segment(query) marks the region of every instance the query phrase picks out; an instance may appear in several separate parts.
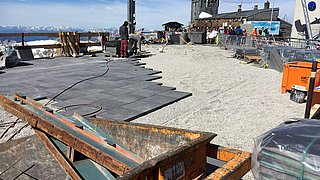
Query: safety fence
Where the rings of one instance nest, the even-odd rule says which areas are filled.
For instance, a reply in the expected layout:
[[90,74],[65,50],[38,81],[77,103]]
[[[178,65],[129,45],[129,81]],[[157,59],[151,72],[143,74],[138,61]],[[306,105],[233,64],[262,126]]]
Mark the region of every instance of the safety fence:
[[217,37],[217,42],[218,42],[220,46],[224,46],[253,47],[260,49],[265,45],[278,45],[289,46],[297,48],[315,49],[319,48],[320,42],[320,40],[309,40],[305,39],[289,38],[282,38],[270,36],[263,36],[265,37],[259,36],[241,36],[233,35],[219,34]]

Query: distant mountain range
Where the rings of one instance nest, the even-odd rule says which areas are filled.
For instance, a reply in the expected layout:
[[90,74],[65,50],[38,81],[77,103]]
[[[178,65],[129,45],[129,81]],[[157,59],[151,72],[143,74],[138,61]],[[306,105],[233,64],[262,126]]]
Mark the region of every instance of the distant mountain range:
[[[118,34],[118,28],[113,27],[109,28],[105,28],[87,29],[82,28],[62,27],[57,27],[51,26],[47,27],[41,26],[23,26],[17,25],[19,26],[0,26],[0,33],[27,33],[34,32],[32,33],[40,32],[38,33],[44,32],[42,33],[49,32],[56,32],[67,31],[76,32],[74,31],[81,32],[108,32],[112,35],[114,35]],[[16,37],[0,37],[0,41],[11,40],[18,42],[20,42],[22,38]],[[25,39],[26,41],[41,40],[46,40],[49,38],[39,37],[26,37]]]

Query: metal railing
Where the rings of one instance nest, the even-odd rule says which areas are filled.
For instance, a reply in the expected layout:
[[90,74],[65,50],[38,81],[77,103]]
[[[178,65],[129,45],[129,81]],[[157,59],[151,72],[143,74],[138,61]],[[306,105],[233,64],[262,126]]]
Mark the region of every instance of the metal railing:
[[293,38],[287,38],[268,36],[263,36],[265,37],[259,36],[242,36],[232,35],[220,34],[217,36],[220,47],[221,46],[248,47],[254,47],[260,49],[265,45],[280,45],[289,46],[297,48],[310,49],[317,49],[317,44],[319,48],[320,40],[312,40]]
[[[20,39],[21,45],[22,46],[25,46],[25,38],[28,37],[35,37],[54,38],[59,38],[59,33],[57,32],[55,33],[0,33],[0,37],[2,38],[17,37]],[[82,45],[89,46],[99,46],[102,44],[99,42],[95,43],[91,42],[89,42],[92,37],[101,37],[101,40],[104,42],[109,40],[110,38],[110,34],[107,32],[76,32],[76,35],[77,33],[79,39],[84,37],[88,39],[88,42],[81,42]],[[33,45],[28,47],[35,48],[61,48],[61,44],[57,44],[43,45],[39,44],[41,45]],[[16,46],[16,47],[20,47],[21,46]]]

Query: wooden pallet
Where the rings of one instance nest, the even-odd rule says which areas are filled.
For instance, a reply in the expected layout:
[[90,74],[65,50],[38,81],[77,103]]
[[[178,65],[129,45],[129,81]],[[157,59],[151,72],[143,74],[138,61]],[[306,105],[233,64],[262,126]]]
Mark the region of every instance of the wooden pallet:
[[234,57],[238,59],[243,59],[245,57],[242,55],[235,54]]
[[254,61],[259,62],[261,60],[261,56],[257,55],[245,55],[244,58],[250,61]]

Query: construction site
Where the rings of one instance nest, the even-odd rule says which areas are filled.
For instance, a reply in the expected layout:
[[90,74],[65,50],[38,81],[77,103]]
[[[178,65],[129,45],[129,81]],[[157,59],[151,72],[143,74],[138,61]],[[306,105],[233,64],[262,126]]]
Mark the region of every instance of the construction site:
[[[313,180],[320,179],[319,163],[320,159],[320,73],[320,26],[318,5],[315,1],[296,0],[296,4],[293,25],[279,17],[280,8],[266,0],[262,9],[255,4],[252,9],[244,10],[241,5],[233,12],[219,14],[219,0],[191,0],[191,23],[187,26],[175,21],[165,23],[162,30],[151,32],[136,30],[136,0],[128,0],[127,9],[128,35],[128,57],[123,57],[123,40],[120,35],[114,35],[108,32],[46,32],[0,33],[0,38],[15,37],[21,40],[17,43],[5,46],[5,50],[0,52],[0,179],[106,179],[147,180],[236,179],[304,179]],[[28,42],[28,37],[43,37],[57,39],[46,44]]]

